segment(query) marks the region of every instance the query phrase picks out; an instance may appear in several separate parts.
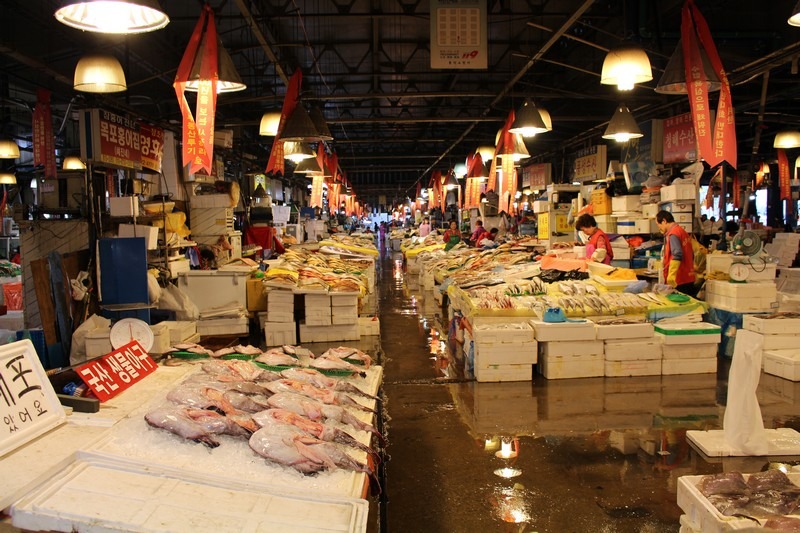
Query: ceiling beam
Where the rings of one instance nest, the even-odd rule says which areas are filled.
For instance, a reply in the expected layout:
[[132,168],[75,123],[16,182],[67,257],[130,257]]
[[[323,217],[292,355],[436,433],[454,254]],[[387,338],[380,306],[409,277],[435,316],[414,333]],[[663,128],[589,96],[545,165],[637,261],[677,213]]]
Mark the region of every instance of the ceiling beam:
[[274,66],[275,71],[287,87],[289,83],[289,78],[281,66],[275,53],[249,8],[244,0],[235,0],[236,3],[245,20],[248,24],[253,34],[259,42],[263,50]]

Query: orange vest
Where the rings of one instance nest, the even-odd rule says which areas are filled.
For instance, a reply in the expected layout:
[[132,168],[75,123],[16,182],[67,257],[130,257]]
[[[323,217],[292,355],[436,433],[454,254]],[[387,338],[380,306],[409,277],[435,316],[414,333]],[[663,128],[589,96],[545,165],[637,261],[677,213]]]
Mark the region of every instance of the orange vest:
[[675,222],[665,235],[664,251],[662,257],[664,281],[668,278],[669,266],[672,256],[670,248],[670,235],[676,235],[680,240],[683,256],[681,263],[676,276],[676,285],[681,285],[694,282],[695,278],[693,260],[693,252],[690,235],[680,226]]
[[613,259],[613,253],[609,238],[606,233],[598,228],[596,229],[589,239],[588,244],[592,245],[596,249],[598,248],[598,244],[601,237],[605,238],[604,239],[604,246],[607,253],[605,258],[603,261],[604,264],[609,264]]

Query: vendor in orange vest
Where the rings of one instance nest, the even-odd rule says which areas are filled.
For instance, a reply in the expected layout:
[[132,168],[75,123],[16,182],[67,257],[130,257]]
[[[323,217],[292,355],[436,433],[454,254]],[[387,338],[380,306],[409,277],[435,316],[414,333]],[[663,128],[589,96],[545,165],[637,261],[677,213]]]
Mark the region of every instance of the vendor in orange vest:
[[694,285],[695,277],[693,266],[693,257],[692,238],[679,224],[675,223],[673,215],[669,211],[660,210],[656,216],[656,221],[660,231],[665,235],[665,241],[662,254],[663,274],[666,283],[681,292],[692,296],[696,296],[696,289]]
[[590,258],[591,261],[610,264],[613,259],[613,251],[608,237],[606,233],[597,227],[596,219],[591,215],[586,213],[579,216],[575,223],[575,228],[584,233],[588,238],[587,244],[594,247],[594,251]]

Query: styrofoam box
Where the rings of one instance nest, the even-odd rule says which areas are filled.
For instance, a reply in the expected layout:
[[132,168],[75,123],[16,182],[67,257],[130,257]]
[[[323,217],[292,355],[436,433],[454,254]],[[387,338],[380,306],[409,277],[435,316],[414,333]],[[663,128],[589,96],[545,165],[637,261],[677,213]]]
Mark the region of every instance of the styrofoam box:
[[346,325],[315,326],[301,322],[299,327],[300,331],[300,342],[328,342],[352,340],[359,340],[359,329],[358,324]]
[[523,345],[511,344],[489,344],[473,341],[474,347],[475,366],[504,365],[529,364],[536,364],[538,356],[538,346],[536,341],[532,341]]
[[604,345],[603,341],[593,340],[591,341],[557,341],[541,342],[543,356],[560,357],[566,357],[582,355],[592,356],[597,355],[603,356],[604,351]]
[[713,373],[717,372],[717,356],[709,358],[679,359],[662,359],[662,375],[694,374]]
[[312,306],[306,306],[304,314],[306,318],[330,318],[332,313],[331,312],[331,307],[329,306],[325,307],[321,306],[310,307]]
[[667,201],[660,204],[660,208],[664,210],[673,214],[678,213],[683,213],[685,212],[692,213],[694,209],[694,201],[688,200],[681,200],[679,201]]
[[118,236],[124,238],[143,237],[145,240],[147,250],[156,250],[158,243],[158,234],[159,228],[152,226],[135,224],[120,224],[118,228]]
[[163,324],[167,324],[170,332],[170,345],[179,343],[189,338],[197,333],[196,321],[164,321]]
[[636,212],[642,210],[640,195],[624,195],[622,196],[618,196],[612,197],[612,212]]
[[706,343],[704,344],[664,345],[661,347],[663,359],[667,360],[680,359],[705,359],[717,356],[718,344]]
[[604,376],[604,357],[601,355],[585,355],[566,357],[547,356],[543,355],[539,360],[538,369],[543,376],[548,379],[562,379],[592,377],[600,377]]
[[629,247],[616,247],[612,245],[613,260],[627,260],[631,259],[632,255],[632,249]]
[[777,350],[765,350],[763,354],[764,368],[764,372],[786,379],[793,381],[800,381],[800,349],[794,348],[795,349]]
[[623,218],[621,217],[617,219],[617,233],[624,235],[629,235],[647,233],[651,233],[653,232],[651,227],[653,220],[644,218]]
[[769,319],[764,315],[745,315],[743,318],[743,329],[744,329],[768,335],[774,335],[783,334],[787,332],[800,332],[800,318],[777,318]]
[[350,306],[348,307],[340,306],[338,307],[331,307],[331,315],[335,317],[336,316],[353,316],[358,317],[358,310],[357,306]]
[[335,293],[330,293],[331,305],[333,307],[354,307],[354,308],[358,306],[358,294],[350,293],[343,293],[339,294]]
[[294,306],[294,293],[289,290],[271,289],[267,289],[267,298],[268,304]]
[[309,326],[329,326],[333,325],[332,318],[330,315],[326,316],[317,315],[310,317],[306,316],[305,320],[305,324]]
[[192,235],[217,235],[226,234],[234,229],[233,220],[233,210],[228,207],[219,207],[217,208],[191,208],[190,213],[190,224]]
[[515,320],[512,318],[488,317],[475,317],[472,321],[472,330],[474,340],[479,343],[493,344],[519,344],[533,342],[534,338],[534,332],[532,327],[528,321],[522,320]]
[[139,212],[139,202],[138,196],[127,196],[123,197],[113,197],[109,198],[110,214],[113,216],[125,217],[138,216]]
[[680,200],[697,200],[698,192],[697,187],[692,184],[679,184],[662,187],[660,190],[661,200],[663,202],[672,202]]
[[655,335],[658,336],[663,344],[692,344],[719,343],[721,339],[721,330],[720,326],[714,324],[703,322],[697,323],[687,323],[655,324]]
[[711,307],[737,313],[764,313],[779,309],[780,304],[777,300],[777,293],[774,299],[768,296],[760,297],[751,297],[741,298],[720,295],[713,293],[706,293],[706,303]]
[[356,313],[351,315],[332,315],[331,320],[332,325],[358,324],[358,314]]
[[658,204],[643,204],[642,207],[642,215],[646,218],[655,218],[657,213],[660,209]]
[[775,300],[777,293],[777,287],[774,281],[768,282],[760,282],[732,283],[728,281],[712,280],[706,281],[706,292],[723,296],[738,298],[759,298],[769,297]]
[[294,322],[288,323],[268,323],[270,322],[264,324],[264,330],[267,347],[287,345],[293,345],[297,344],[296,331],[296,325]]
[[681,225],[686,224],[691,225],[693,222],[693,213],[687,212],[677,212],[672,214],[675,222],[681,224]]
[[660,359],[651,359],[649,360],[629,360],[625,361],[619,360],[606,360],[604,364],[605,376],[610,377],[641,376],[660,375],[661,371],[662,363]]
[[[688,523],[693,524],[696,529],[705,533],[722,533],[745,529],[756,532],[758,524],[748,517],[730,517],[722,515],[708,500],[700,491],[697,486],[703,476],[699,475],[678,477],[677,494],[676,500],[678,505],[686,514]],[[786,475],[796,485],[800,485],[800,474],[791,472]],[[749,478],[749,474],[743,473],[745,479]]]
[[534,200],[532,203],[532,209],[535,214],[549,212],[549,204],[547,200]]
[[359,330],[360,336],[369,336],[380,335],[380,321],[378,318],[365,316],[366,317],[359,317],[358,320]]
[[304,294],[305,305],[307,309],[309,308],[326,307],[331,308],[331,297],[326,294]]
[[265,314],[265,321],[268,322],[283,323],[294,322],[294,312],[275,312],[268,310]]
[[800,347],[800,331],[796,330],[786,330],[787,335],[769,335],[757,334],[762,341],[762,350],[784,350]]
[[654,330],[652,323],[643,322],[634,324],[624,324],[596,325],[596,338],[601,340],[614,339],[634,339],[653,338]]
[[535,339],[540,342],[559,341],[582,341],[595,340],[596,336],[595,327],[593,323],[588,321],[584,322],[574,322],[548,323],[535,319],[530,321],[535,333]]
[[[737,257],[737,263],[743,264],[749,269],[748,282],[761,281],[774,281],[776,277],[777,265],[772,262],[766,262],[754,259],[739,261]],[[735,258],[734,254],[722,253],[716,253],[712,254],[708,254],[706,260],[706,272],[710,273],[715,271],[728,272]]]
[[246,304],[246,284],[249,274],[239,272],[212,270],[195,270],[182,273],[178,276],[178,285],[198,308],[200,312],[215,307],[223,306],[235,302],[245,308]]
[[484,367],[479,367],[476,362],[474,370],[475,377],[478,382],[493,382],[516,381],[532,381],[532,364],[512,364],[492,365]]
[[759,383],[759,388],[776,396],[787,403],[796,403],[800,398],[800,382],[790,380],[771,374],[765,373],[761,375]]
[[204,195],[195,195],[190,197],[190,208],[218,208],[231,207],[232,200],[229,194],[206,194]]
[[98,328],[89,332],[86,336],[85,341],[85,346],[87,358],[92,358],[104,355],[110,353],[113,349],[110,340],[110,327],[108,328]]
[[154,341],[150,353],[155,354],[163,354],[171,347],[170,338],[170,329],[169,325],[162,322],[151,326],[154,337]]
[[662,359],[662,345],[656,338],[647,338],[645,339],[618,339],[605,341],[604,352],[606,361],[628,361]]
[[197,330],[199,334],[203,336],[216,335],[246,335],[248,332],[248,326],[249,322],[247,317],[242,317],[238,318],[229,318],[217,319],[197,320]]

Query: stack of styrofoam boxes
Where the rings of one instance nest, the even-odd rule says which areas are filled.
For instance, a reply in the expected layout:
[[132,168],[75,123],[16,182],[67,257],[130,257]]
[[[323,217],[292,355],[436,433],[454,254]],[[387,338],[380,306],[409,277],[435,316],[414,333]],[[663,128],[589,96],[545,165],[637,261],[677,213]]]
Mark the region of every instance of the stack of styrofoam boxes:
[[538,367],[539,372],[547,379],[554,379],[592,377],[599,377],[604,376],[604,344],[602,340],[596,340],[595,324],[589,321],[579,322],[548,323],[540,320],[532,320],[536,340],[539,344],[540,351]]
[[359,293],[334,293],[330,293],[331,303],[331,321],[332,325],[349,325],[358,323],[358,319]]
[[624,238],[620,237],[611,241],[611,245],[613,254],[613,261],[629,261],[632,255],[631,248],[628,242]]
[[238,242],[238,247],[231,251],[230,259],[241,257],[241,232],[234,232],[233,215],[230,196],[226,194],[214,194],[210,195],[191,196],[190,201],[190,223],[192,240],[200,244],[211,245],[216,244],[221,236],[225,236],[233,241],[232,246]]
[[296,344],[296,325],[294,319],[294,295],[291,290],[279,289],[268,289],[267,294],[267,311],[259,314],[260,325],[264,329],[267,346],[291,345]]
[[[474,374],[478,382],[519,381],[530,381],[532,377],[532,369],[537,360],[537,344],[531,324],[525,319],[476,317],[471,320],[474,357]],[[464,346],[467,346],[466,332]]]
[[616,232],[623,235],[630,235],[649,232],[649,223],[642,218],[640,200],[638,195],[628,195],[612,197],[612,217],[614,218],[616,226]]
[[753,315],[745,315],[743,321],[743,329],[751,331],[761,335],[762,339],[763,353],[762,360],[764,372],[793,381],[800,381],[800,318],[774,318],[770,319],[763,316]]
[[607,194],[606,189],[597,189],[592,191],[591,196],[591,200],[593,211],[593,215],[597,224],[598,228],[607,233],[616,233],[616,220],[611,216],[612,210],[612,198]]
[[642,322],[631,324],[596,325],[596,338],[604,341],[605,367],[605,377],[661,375],[662,355],[661,343],[654,337],[654,329],[651,323]]
[[377,316],[369,317],[371,316],[360,316],[358,318],[359,336],[375,336],[380,335],[380,321]]
[[197,333],[197,321],[165,321],[161,323],[168,324],[170,339],[170,346],[180,343],[186,342],[190,343],[199,341],[199,336]]
[[791,267],[796,259],[800,245],[800,234],[796,233],[777,233],[772,242],[765,245],[765,251],[773,257],[778,259],[779,266],[784,267]]
[[717,357],[718,345],[721,339],[721,327],[708,323],[701,322],[697,323],[687,323],[655,324],[655,335],[662,344],[662,375],[711,373],[717,371]]
[[773,312],[778,307],[777,296],[777,288],[774,281],[738,283],[728,281],[708,280],[705,288],[706,294],[705,299],[709,306],[731,312],[742,313]]
[[692,233],[693,229],[693,220],[695,204],[697,200],[698,192],[696,186],[693,184],[680,183],[660,188],[661,196],[660,208],[671,213],[678,224],[688,233]]
[[[348,324],[333,324],[333,318],[332,297],[327,294],[305,294],[305,320],[300,325],[300,342],[321,342],[355,340],[359,340],[359,326],[356,312],[354,321]],[[343,311],[347,317],[348,306],[344,306]]]

